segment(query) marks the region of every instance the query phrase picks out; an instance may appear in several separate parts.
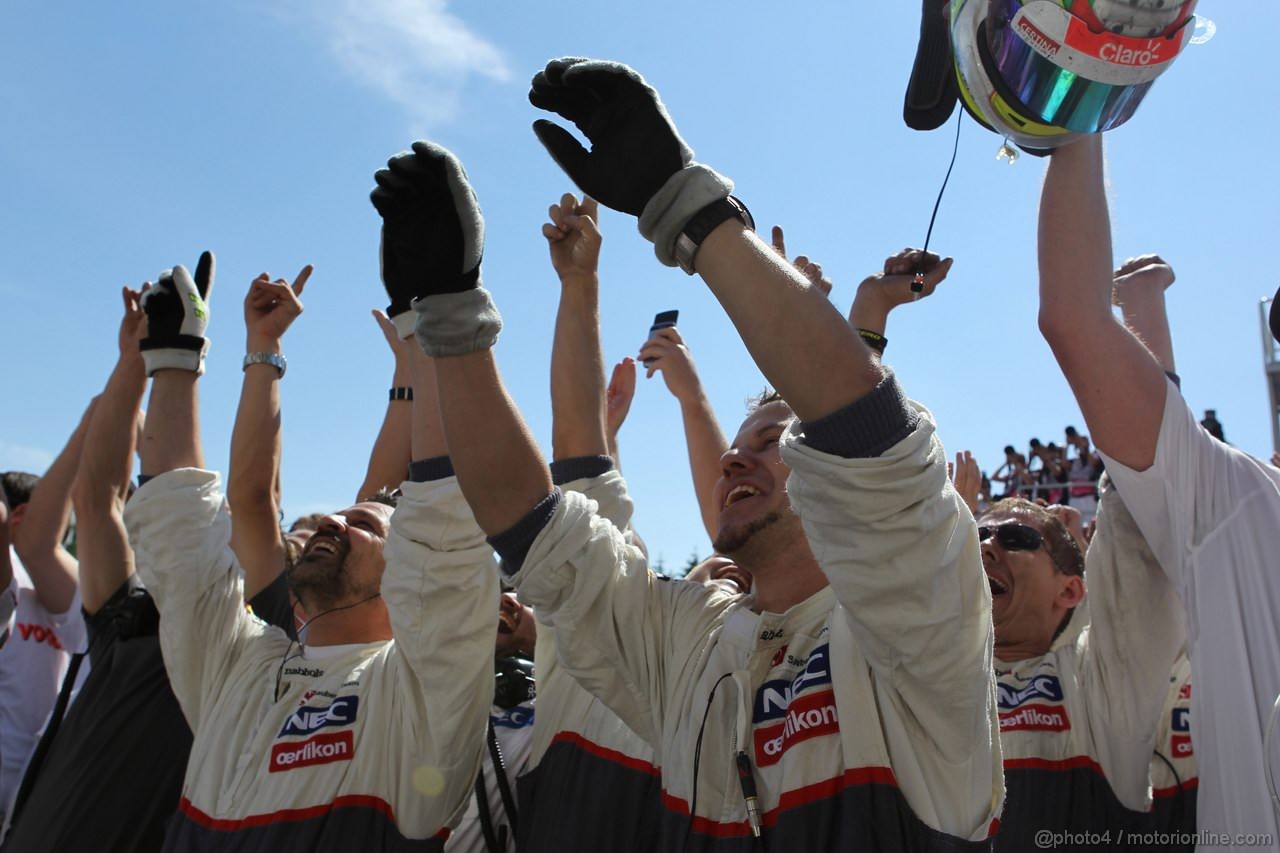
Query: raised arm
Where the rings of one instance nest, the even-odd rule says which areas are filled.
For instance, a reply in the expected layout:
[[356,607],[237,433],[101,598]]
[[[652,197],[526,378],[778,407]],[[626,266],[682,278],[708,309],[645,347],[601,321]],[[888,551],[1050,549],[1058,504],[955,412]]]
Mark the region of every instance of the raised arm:
[[483,252],[483,218],[462,166],[451,153],[431,143],[417,142],[412,152],[395,156],[375,176],[378,185],[370,196],[382,219],[382,276],[393,305],[413,305],[416,339],[433,360],[448,451],[461,488],[481,529],[491,536],[507,531],[553,494],[550,475],[535,442],[503,386],[491,351],[502,323],[488,292],[480,284],[480,262]]
[[599,326],[598,262],[602,239],[597,223],[598,211],[596,202],[588,197],[579,202],[572,194],[565,194],[549,211],[550,221],[542,226],[542,234],[548,241],[552,265],[560,281],[561,292],[552,349],[551,390],[553,421],[552,435],[553,459],[557,461],[608,455],[605,385]]
[[79,464],[87,428],[97,400],[89,405],[66,444],[37,485],[14,532],[14,547],[30,578],[41,606],[51,614],[65,614],[73,603],[77,586],[78,565],[76,560],[61,544],[66,532],[71,510],[71,492]]
[[415,398],[414,389],[413,355],[418,348],[411,335],[406,339],[401,339],[395,325],[384,312],[374,309],[373,314],[394,356],[394,369],[387,410],[372,449],[366,474],[356,496],[357,503],[382,491],[393,492],[407,478],[409,465],[412,460],[411,445],[411,433]]
[[139,342],[145,323],[138,303],[141,293],[124,287],[122,294],[125,312],[120,328],[118,361],[96,406],[85,438],[85,446],[72,495],[76,514],[81,597],[85,612],[95,614],[134,575],[134,559],[123,521],[123,511],[132,474],[140,404],[145,390],[146,378]]
[[636,388],[636,375],[635,360],[627,355],[614,366],[605,396],[607,441],[609,454],[615,461],[615,467],[621,470],[618,439],[618,435],[633,402]]
[[639,357],[647,368],[646,379],[660,373],[668,389],[680,405],[691,473],[702,520],[710,538],[715,539],[719,513],[714,498],[714,488],[721,475],[721,458],[728,449],[728,444],[704,390],[691,354],[677,328],[671,327],[658,330],[640,349]]
[[[889,315],[895,308],[930,296],[946,277],[953,263],[951,258],[943,259],[938,255],[911,248],[907,248],[885,260],[882,272],[868,276],[859,285],[849,313],[848,321],[873,351],[882,356],[887,344],[886,330]],[[917,268],[927,272],[923,289],[917,293],[910,288]]]
[[214,258],[207,252],[201,256],[193,278],[182,265],[162,274],[156,286],[147,288],[140,303],[147,317],[146,328],[140,347],[147,375],[153,379],[148,416],[144,429],[141,457],[142,476],[152,478],[179,468],[204,468],[204,459],[198,424],[197,379],[203,374],[208,342],[204,335],[208,320],[207,297],[214,279]]
[[[573,120],[592,143],[590,151],[560,126],[541,119],[533,128],[551,155],[584,191],[607,206],[639,217],[640,231],[653,242],[660,261],[699,273],[725,309],[762,372],[802,420],[814,420],[833,413],[872,392],[886,375],[859,337],[816,285],[752,232],[744,209],[730,199],[732,184],[721,175],[692,161],[692,152],[677,133],[656,92],[635,71],[617,63],[598,60],[565,59],[552,61],[534,80],[530,102]],[[831,369],[814,371],[818,364]]]
[[245,595],[247,600],[271,584],[285,567],[286,555],[279,522],[281,442],[281,415],[279,385],[285,371],[264,358],[283,357],[281,338],[304,308],[299,298],[312,271],[311,265],[304,267],[291,286],[283,278],[272,281],[266,272],[251,282],[244,304],[247,356],[256,360],[245,362],[241,395],[232,437],[226,500],[232,508],[231,546],[245,573]]
[[1175,282],[1174,269],[1158,255],[1148,254],[1126,260],[1114,273],[1112,291],[1113,303],[1120,307],[1125,327],[1146,346],[1151,355],[1166,373],[1176,374],[1174,353],[1165,300],[1165,290]]
[[1040,327],[1074,393],[1098,449],[1134,470],[1146,470],[1155,460],[1156,444],[1164,411],[1167,380],[1147,349],[1112,314],[1112,248],[1101,138],[1095,135],[1055,150],[1050,160],[1041,199],[1038,243],[1040,274]]

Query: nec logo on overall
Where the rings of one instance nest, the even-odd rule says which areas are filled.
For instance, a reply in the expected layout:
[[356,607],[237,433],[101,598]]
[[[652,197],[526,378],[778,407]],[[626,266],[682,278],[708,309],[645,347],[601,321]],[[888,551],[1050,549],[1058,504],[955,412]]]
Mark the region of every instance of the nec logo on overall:
[[813,649],[804,663],[804,668],[791,680],[777,679],[766,682],[757,691],[753,716],[753,722],[758,723],[783,718],[793,698],[808,688],[831,684],[831,678],[829,662],[829,644],[824,644]]
[[1171,727],[1173,733],[1170,741],[1172,753],[1174,758],[1188,758],[1194,755],[1190,732],[1190,708],[1174,708],[1172,712]]
[[802,670],[790,681],[780,679],[766,682],[757,693],[753,717],[754,723],[779,721],[755,730],[753,737],[757,766],[768,766],[778,763],[790,746],[805,740],[839,731],[839,721],[833,691],[811,689],[830,684],[829,645],[823,644],[811,652]]
[[499,717],[491,717],[494,727],[517,729],[526,728],[533,725],[535,717],[535,710],[532,706],[519,705],[508,710]]
[[1013,709],[1033,699],[1044,699],[1055,702],[1062,702],[1064,695],[1059,680],[1056,676],[1040,675],[1035,677],[1025,687],[1018,689],[1006,684],[998,684],[998,707],[1002,709]]
[[335,699],[329,706],[321,708],[306,706],[299,707],[287,720],[278,737],[304,735],[332,726],[350,725],[356,721],[359,697],[353,696],[346,696]]

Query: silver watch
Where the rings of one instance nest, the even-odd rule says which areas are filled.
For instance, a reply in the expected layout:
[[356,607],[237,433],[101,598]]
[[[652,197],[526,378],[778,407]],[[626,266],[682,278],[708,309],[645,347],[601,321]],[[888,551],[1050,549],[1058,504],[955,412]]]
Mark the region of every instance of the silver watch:
[[270,352],[254,352],[246,354],[243,362],[242,369],[246,369],[253,364],[269,364],[277,368],[279,375],[279,379],[284,377],[287,367],[287,360],[283,354]]

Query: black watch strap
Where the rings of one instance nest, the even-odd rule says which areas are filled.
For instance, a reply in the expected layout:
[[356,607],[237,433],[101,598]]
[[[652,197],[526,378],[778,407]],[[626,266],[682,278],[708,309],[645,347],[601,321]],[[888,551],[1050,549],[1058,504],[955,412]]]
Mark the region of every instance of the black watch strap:
[[749,229],[754,230],[754,221],[748,209],[740,200],[733,196],[717,200],[703,208],[690,219],[677,239],[675,246],[675,254],[678,265],[689,275],[695,274],[694,260],[701,244],[713,230],[730,218],[739,218]]

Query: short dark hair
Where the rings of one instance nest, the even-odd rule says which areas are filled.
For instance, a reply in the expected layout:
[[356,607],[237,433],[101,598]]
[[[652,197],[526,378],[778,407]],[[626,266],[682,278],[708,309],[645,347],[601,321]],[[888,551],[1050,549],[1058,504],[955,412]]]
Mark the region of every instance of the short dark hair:
[[363,502],[371,502],[386,505],[393,508],[397,507],[400,494],[399,490],[392,492],[383,487],[375,494],[365,498]]
[[326,515],[321,513],[313,513],[308,515],[298,517],[289,527],[288,532],[291,533],[301,531],[316,531]]
[[775,390],[765,387],[762,391],[746,400],[746,408],[748,414],[752,414],[764,406],[776,402],[786,402],[780,393]]
[[0,472],[0,484],[3,488],[5,497],[10,509],[14,509],[28,502],[40,480],[39,476],[29,473],[16,471]]

